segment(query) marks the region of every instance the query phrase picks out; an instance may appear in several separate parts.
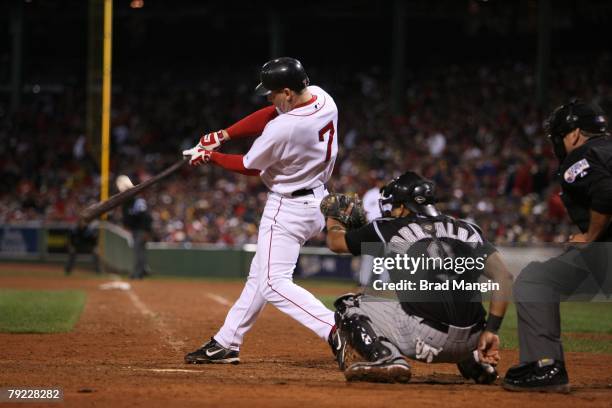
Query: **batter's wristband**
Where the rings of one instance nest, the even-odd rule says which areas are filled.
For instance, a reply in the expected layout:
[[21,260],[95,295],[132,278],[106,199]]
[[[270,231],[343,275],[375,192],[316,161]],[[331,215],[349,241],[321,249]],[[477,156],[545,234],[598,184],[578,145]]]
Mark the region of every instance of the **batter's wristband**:
[[486,330],[495,334],[498,332],[501,326],[504,317],[500,317],[489,313],[488,318],[486,324]]

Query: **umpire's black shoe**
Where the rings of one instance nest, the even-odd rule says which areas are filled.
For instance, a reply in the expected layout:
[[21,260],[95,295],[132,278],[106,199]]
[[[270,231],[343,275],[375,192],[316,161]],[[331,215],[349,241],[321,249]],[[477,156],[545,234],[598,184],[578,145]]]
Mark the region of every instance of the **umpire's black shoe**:
[[186,355],[185,356],[185,362],[189,364],[204,364],[208,363],[227,364],[238,364],[240,361],[239,352],[224,348],[212,337],[211,340],[200,348]]
[[474,380],[478,384],[487,384],[485,385],[493,384],[499,377],[498,373],[495,367],[490,364],[477,362],[473,355],[467,359],[457,364],[458,369],[464,378]]
[[503,388],[510,391],[570,393],[570,388],[569,381],[566,369],[563,361],[550,359],[542,359],[537,361],[523,364],[515,366],[509,369],[504,379]]

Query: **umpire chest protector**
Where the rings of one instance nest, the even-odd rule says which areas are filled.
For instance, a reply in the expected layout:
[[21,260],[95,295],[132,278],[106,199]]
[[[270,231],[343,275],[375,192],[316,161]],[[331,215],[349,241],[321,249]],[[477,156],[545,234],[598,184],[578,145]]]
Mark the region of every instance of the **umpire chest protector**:
[[[608,137],[597,137],[587,142],[567,155],[560,166],[560,174],[562,190],[561,197],[571,219],[583,233],[588,231],[589,226],[591,209],[606,214],[612,213],[612,140]],[[607,231],[598,240],[607,241],[612,240],[612,227],[608,227]]]

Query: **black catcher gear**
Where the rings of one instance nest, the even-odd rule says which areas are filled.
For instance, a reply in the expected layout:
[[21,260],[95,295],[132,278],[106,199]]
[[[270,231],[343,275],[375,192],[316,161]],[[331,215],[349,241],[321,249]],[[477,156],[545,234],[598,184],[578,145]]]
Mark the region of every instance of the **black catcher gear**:
[[435,206],[435,184],[431,181],[424,179],[416,173],[408,171],[393,180],[381,188],[380,192],[381,196],[379,204],[383,216],[389,216],[392,209],[402,204],[412,212],[419,215],[434,217],[440,215]]
[[361,357],[371,362],[391,360],[399,356],[394,354],[392,350],[384,343],[390,344],[386,338],[378,335],[371,325],[368,317],[363,315],[356,314],[351,316],[346,315],[349,308],[359,306],[359,300],[362,295],[358,294],[349,293],[340,297],[334,301],[336,329],[329,341],[339,366],[340,370],[345,370],[347,366],[346,361],[347,348],[349,347],[357,353]]

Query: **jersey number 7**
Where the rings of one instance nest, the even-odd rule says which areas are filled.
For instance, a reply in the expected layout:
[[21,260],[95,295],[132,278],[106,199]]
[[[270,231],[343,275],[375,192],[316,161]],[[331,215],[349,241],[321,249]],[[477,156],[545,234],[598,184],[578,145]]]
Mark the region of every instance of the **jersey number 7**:
[[324,142],[325,134],[329,132],[329,135],[327,145],[327,150],[326,154],[325,163],[329,161],[331,157],[331,152],[334,134],[335,132],[333,121],[331,121],[320,130],[319,131],[319,140],[320,142]]

